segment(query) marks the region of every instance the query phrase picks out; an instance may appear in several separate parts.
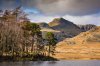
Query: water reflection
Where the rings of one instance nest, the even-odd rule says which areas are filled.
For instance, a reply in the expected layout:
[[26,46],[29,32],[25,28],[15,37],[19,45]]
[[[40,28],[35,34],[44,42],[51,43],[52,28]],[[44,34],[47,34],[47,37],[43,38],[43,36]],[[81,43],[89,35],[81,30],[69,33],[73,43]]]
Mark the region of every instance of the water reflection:
[[29,61],[23,62],[0,62],[0,66],[100,66],[100,61],[99,60],[96,60],[92,61],[33,61],[27,62]]

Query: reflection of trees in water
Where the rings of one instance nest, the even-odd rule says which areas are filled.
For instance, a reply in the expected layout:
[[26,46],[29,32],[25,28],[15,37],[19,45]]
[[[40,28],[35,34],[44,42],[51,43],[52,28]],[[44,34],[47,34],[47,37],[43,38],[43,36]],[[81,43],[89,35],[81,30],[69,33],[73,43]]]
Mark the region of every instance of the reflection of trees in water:
[[[31,61],[29,62],[25,61],[27,62],[22,62],[21,66],[44,66],[51,65],[51,66],[57,63],[57,61]],[[19,62],[18,66],[21,64]],[[16,64],[14,65],[16,66]]]
[[26,60],[26,62],[22,62],[21,66],[35,66],[33,65],[37,66],[41,66],[44,62],[45,61],[31,61],[27,62]]
[[58,62],[56,61],[48,61],[48,64],[56,64]]
[[28,61],[23,61],[25,62],[20,62],[23,64],[18,64],[18,66],[31,66],[35,65],[34,62]]
[[44,61],[37,61],[32,63],[36,64],[34,65],[38,65],[41,66],[42,63],[43,65]]
[[29,63],[24,62],[23,61],[21,66],[28,66]]

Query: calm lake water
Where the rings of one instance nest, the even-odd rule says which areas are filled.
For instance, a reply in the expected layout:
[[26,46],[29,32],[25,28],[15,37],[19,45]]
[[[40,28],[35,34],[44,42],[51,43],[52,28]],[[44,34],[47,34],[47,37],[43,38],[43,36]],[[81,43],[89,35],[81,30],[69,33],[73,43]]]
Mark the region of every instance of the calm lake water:
[[0,62],[0,66],[100,66],[100,61],[99,60],[96,60],[92,61],[44,61],[32,62],[33,61],[27,62]]

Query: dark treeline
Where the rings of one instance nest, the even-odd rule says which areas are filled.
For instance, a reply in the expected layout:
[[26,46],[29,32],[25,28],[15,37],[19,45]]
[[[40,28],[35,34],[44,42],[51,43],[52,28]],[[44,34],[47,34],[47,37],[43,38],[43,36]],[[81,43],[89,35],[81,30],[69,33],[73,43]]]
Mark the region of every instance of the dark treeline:
[[[39,58],[41,57],[42,58],[46,56],[46,57],[52,55],[50,54],[54,54],[54,51],[56,43],[57,42],[55,37],[53,33],[49,32],[47,33],[46,38],[42,38],[42,32],[40,30],[42,29],[39,27],[40,26],[35,23],[30,22],[28,18],[25,16],[27,16],[21,9],[21,7],[17,7],[16,9],[10,10],[0,11],[0,57],[2,58],[1,60],[7,57],[11,57],[12,59],[19,57],[17,58],[23,59],[21,58],[26,58],[30,57],[31,60],[34,60],[34,57],[39,57]],[[46,41],[46,45],[45,43]],[[14,59],[16,60],[18,59]]]

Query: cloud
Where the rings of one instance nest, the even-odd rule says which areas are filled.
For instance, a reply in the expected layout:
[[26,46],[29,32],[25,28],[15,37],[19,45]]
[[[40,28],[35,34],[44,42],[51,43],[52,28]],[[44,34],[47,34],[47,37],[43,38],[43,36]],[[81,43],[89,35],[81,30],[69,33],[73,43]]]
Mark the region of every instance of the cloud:
[[76,24],[85,24],[83,25],[87,24],[91,24],[98,25],[100,26],[100,16],[97,15],[99,14],[94,14],[96,15],[92,15],[80,16],[70,16],[68,15],[64,16],[64,18],[70,21],[75,23]]
[[[83,25],[88,24],[92,24],[100,26],[100,16],[97,15],[100,15],[100,13],[97,14],[91,15],[79,16],[75,16],[67,15],[63,16],[63,18],[72,22],[76,24],[80,24]],[[42,16],[34,14],[31,14],[27,17],[33,22],[48,22],[46,23],[50,22],[55,18],[60,18],[60,16],[54,16],[56,17],[50,16],[46,16],[40,15]]]
[[29,18],[31,22],[44,22],[49,23],[50,22],[55,18],[59,18],[59,16],[54,16],[56,17],[50,16],[46,16],[33,14],[29,14],[31,15],[28,15],[28,19]]
[[3,10],[7,9],[11,9],[17,7],[19,5],[21,5],[19,4],[21,3],[17,4],[19,2],[17,2],[14,0],[0,0],[0,9],[5,9]]
[[65,14],[74,15],[81,15],[94,14],[100,12],[100,0],[34,0],[26,1],[24,0],[23,3],[28,6],[30,7],[34,7],[38,9],[43,13],[47,15],[67,15]]
[[7,9],[14,8],[20,5],[22,5],[23,9],[24,7],[24,11],[25,11],[29,14],[28,16],[30,20],[31,18],[31,21],[40,22],[49,22],[53,20],[54,18],[59,17],[64,17],[64,18],[69,20],[70,21],[74,22],[76,24],[95,24],[100,25],[100,12],[99,14],[100,10],[100,0],[0,0],[0,9]]
[[0,0],[0,7],[5,8],[3,7],[7,8],[16,7],[16,6],[21,5],[25,8],[36,8],[37,9],[42,13],[46,15],[67,15],[65,14],[74,15],[83,15],[94,14],[100,12],[100,0]]

